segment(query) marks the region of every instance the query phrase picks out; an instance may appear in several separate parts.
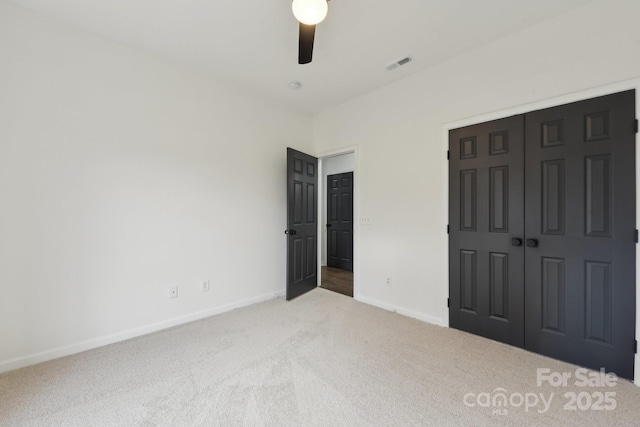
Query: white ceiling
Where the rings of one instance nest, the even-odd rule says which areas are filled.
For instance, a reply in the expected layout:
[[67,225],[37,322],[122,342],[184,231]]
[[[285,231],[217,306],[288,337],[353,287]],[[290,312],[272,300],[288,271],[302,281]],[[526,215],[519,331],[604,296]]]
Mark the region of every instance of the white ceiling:
[[[298,24],[291,12],[291,0],[13,0],[14,2],[62,19],[94,32],[142,49],[205,68],[218,77],[233,80],[249,88],[301,110],[315,113],[439,63],[467,51],[592,1],[586,0],[330,0],[328,18],[317,27],[313,63],[305,65],[297,65]],[[407,55],[413,56],[413,62],[392,72],[385,71],[386,65]],[[303,86],[298,92],[288,89],[288,82],[299,80]]]

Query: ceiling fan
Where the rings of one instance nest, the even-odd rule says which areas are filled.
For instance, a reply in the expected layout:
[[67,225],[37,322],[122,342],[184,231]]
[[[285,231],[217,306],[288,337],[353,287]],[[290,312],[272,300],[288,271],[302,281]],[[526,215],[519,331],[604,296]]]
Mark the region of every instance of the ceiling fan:
[[328,0],[293,0],[292,5],[293,14],[299,22],[299,53],[298,64],[306,64],[312,61],[316,24],[320,23],[327,15],[328,7]]

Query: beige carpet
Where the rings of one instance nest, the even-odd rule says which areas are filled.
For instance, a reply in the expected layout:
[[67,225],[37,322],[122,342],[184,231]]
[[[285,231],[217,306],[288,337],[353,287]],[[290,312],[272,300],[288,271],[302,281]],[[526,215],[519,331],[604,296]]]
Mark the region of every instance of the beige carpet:
[[[640,425],[640,389],[623,379],[614,387],[579,388],[570,384],[567,388],[537,387],[536,368],[573,373],[576,367],[458,331],[437,327],[359,303],[348,297],[321,288],[290,302],[277,299],[150,335],[0,375],[0,426],[61,425],[176,425],[363,426],[552,425],[592,426]],[[615,392],[616,410],[564,410],[565,393],[596,393]],[[517,404],[529,393],[543,394],[546,400],[554,392],[549,411],[541,414],[542,404],[528,410]],[[487,407],[484,398],[500,387],[513,402],[511,406]],[[474,408],[463,404],[464,395]]]

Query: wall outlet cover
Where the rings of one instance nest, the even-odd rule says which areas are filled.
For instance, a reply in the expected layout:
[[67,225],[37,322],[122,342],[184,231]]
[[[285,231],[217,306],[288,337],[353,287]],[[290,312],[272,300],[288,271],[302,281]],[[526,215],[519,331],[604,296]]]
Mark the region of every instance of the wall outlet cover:
[[174,286],[169,288],[169,298],[177,298],[178,296],[178,287],[176,286]]

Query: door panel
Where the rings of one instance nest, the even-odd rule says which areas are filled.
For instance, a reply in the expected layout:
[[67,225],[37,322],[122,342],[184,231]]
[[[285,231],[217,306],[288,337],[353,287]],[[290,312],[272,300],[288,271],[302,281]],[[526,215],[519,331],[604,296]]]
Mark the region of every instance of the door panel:
[[509,291],[508,268],[508,254],[490,253],[490,317],[507,320],[509,318],[508,313],[508,297]]
[[512,246],[512,238],[522,239],[524,235],[523,188],[523,145],[524,123],[523,115],[450,131],[450,140],[450,325],[453,327],[500,341],[520,346],[524,345],[524,311],[524,293],[522,272],[524,265],[524,250],[522,246]]
[[317,204],[317,159],[288,147],[287,152],[287,231],[287,280],[286,299],[289,300],[309,291],[317,286]]
[[353,171],[341,174],[329,175],[327,179],[327,266],[353,271]]
[[542,201],[542,233],[548,235],[565,235],[564,221],[566,216],[564,205],[565,199],[565,174],[564,159],[542,161],[542,167],[541,199]]
[[494,167],[490,169],[490,225],[490,232],[508,232],[508,224],[507,220],[508,216],[508,166]]
[[[541,304],[542,316],[542,329],[546,331],[552,331],[557,333],[564,334],[565,330],[564,324],[565,306],[565,300],[564,296],[565,286],[565,259],[542,257],[542,277],[541,281],[542,293],[542,300]],[[533,311],[537,307],[531,307]]]
[[630,91],[533,112],[526,115],[526,238],[537,240],[537,246],[527,247],[526,264],[526,349],[596,369],[603,367],[623,377],[633,378],[635,327],[635,138],[633,126],[635,115],[635,93]]

